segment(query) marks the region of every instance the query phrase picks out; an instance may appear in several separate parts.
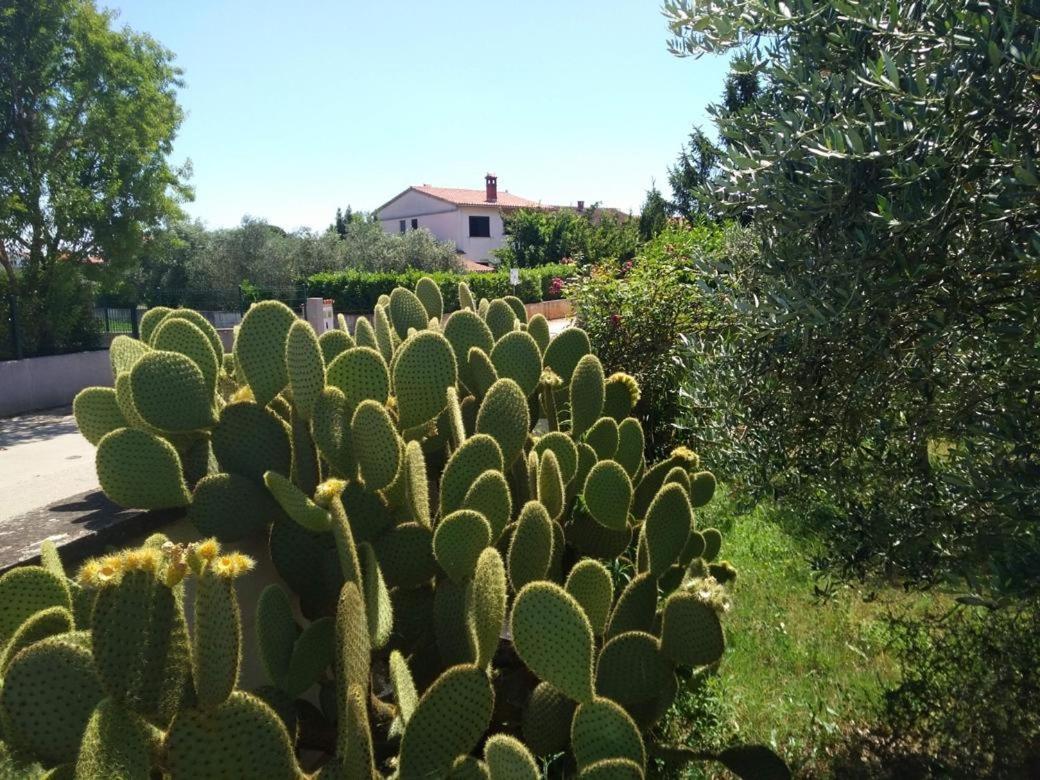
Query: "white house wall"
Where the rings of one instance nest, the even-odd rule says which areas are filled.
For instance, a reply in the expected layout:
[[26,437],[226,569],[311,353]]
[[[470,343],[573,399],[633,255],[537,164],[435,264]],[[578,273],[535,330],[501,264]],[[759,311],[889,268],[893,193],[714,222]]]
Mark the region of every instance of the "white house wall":
[[[413,190],[409,190],[379,211],[377,215],[381,226],[387,233],[400,233],[400,220],[405,220],[406,230],[412,230],[412,219],[418,219],[418,226],[430,230],[439,240],[452,242],[470,259],[479,261],[492,260],[491,252],[504,243],[504,232],[501,211],[496,207],[458,206]],[[470,238],[469,233],[469,216],[490,216],[490,238]]]
[[[492,260],[491,251],[502,246],[504,234],[501,212],[497,208],[477,207],[461,207],[458,212],[458,230],[461,240],[457,244],[468,258],[478,261]],[[490,216],[490,238],[473,238],[469,236],[469,216]]]

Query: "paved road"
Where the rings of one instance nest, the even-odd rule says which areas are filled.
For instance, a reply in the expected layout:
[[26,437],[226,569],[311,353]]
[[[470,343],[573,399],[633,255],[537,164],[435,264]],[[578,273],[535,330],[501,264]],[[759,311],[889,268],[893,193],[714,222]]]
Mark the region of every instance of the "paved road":
[[0,419],[0,521],[98,487],[94,464],[94,448],[79,434],[69,407]]

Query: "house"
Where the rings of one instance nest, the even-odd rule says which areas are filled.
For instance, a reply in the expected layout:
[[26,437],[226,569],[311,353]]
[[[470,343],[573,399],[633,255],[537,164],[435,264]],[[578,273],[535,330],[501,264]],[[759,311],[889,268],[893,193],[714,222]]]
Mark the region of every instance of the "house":
[[375,215],[386,232],[402,233],[425,227],[441,241],[452,241],[468,261],[479,263],[493,262],[491,252],[504,244],[503,213],[522,208],[543,208],[539,202],[498,190],[496,175],[489,173],[485,178],[484,190],[435,187],[427,185],[409,187],[376,210]]

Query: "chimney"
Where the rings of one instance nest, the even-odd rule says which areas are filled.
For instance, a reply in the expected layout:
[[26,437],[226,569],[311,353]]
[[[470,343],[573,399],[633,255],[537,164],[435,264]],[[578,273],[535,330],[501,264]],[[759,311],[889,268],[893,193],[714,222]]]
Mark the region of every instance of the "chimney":
[[584,201],[582,200],[578,200],[577,203],[577,211],[580,213],[584,211]]
[[486,201],[492,203],[497,202],[497,176],[491,173],[485,175],[486,191]]

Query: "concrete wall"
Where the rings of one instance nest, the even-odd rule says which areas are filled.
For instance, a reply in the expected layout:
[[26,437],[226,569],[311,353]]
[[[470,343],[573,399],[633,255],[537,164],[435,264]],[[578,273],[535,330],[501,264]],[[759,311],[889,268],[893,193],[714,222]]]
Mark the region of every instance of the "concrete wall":
[[0,417],[70,404],[77,393],[85,387],[94,386],[112,386],[112,377],[108,350],[92,351],[0,362]]

